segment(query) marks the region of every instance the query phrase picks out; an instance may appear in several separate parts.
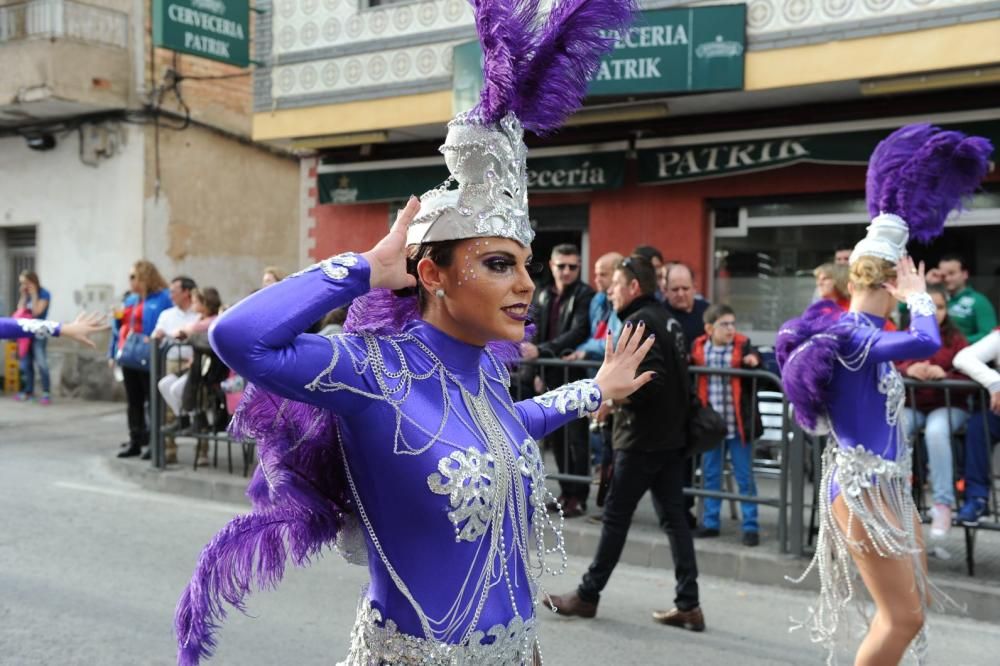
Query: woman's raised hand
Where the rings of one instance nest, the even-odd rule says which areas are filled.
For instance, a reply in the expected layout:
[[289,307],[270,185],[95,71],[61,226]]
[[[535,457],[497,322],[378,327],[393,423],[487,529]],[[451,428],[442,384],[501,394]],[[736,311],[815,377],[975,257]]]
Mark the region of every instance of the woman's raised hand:
[[95,344],[88,336],[94,333],[109,329],[104,316],[95,313],[87,314],[81,313],[71,322],[64,324],[60,327],[60,336],[74,340],[83,345],[92,348],[96,348]]
[[646,325],[640,321],[635,327],[629,321],[623,329],[616,348],[611,335],[607,339],[604,361],[597,374],[595,380],[601,390],[604,400],[620,400],[626,398],[654,378],[654,372],[646,372],[636,377],[638,367],[655,342],[655,336],[649,335],[644,342],[642,338]]
[[895,285],[887,283],[884,286],[895,299],[904,303],[909,295],[926,292],[925,265],[921,262],[918,269],[911,257],[905,256],[899,260],[896,266],[897,276]]
[[371,268],[370,284],[372,288],[383,288],[394,290],[417,286],[415,277],[407,273],[406,240],[408,227],[420,209],[420,202],[415,196],[411,196],[406,205],[398,214],[395,222],[387,235],[383,238],[370,250],[362,255],[368,262]]

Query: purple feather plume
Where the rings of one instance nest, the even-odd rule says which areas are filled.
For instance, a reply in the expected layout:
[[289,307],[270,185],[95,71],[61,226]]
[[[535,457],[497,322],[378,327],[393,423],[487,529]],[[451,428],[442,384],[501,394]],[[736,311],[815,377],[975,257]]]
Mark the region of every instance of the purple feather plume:
[[956,131],[944,131],[927,123],[903,126],[880,143],[872,154],[866,180],[866,190],[869,213],[873,218],[880,213],[896,214],[906,221],[913,239],[926,243],[940,235],[949,213],[962,208],[963,200],[973,193],[988,171],[992,144],[985,138],[968,136]]
[[615,34],[628,28],[636,10],[635,0],[560,0],[553,5],[544,27],[536,37],[531,60],[522,66],[512,110],[524,126],[537,134],[544,134],[560,127],[565,119],[582,105],[591,77],[597,70],[602,56],[614,47]]
[[775,344],[776,357],[782,374],[782,383],[789,402],[793,405],[795,418],[802,427],[811,432],[819,430],[824,419],[829,398],[829,387],[841,339],[836,329],[842,311],[833,301],[820,301],[808,307],[801,317],[793,319],[782,325]]
[[474,113],[484,124],[495,124],[512,108],[517,88],[517,71],[527,61],[532,45],[532,37],[538,10],[538,0],[498,0],[486,1],[480,0],[476,5],[476,26],[484,55],[483,70],[483,88],[480,94],[480,100]]

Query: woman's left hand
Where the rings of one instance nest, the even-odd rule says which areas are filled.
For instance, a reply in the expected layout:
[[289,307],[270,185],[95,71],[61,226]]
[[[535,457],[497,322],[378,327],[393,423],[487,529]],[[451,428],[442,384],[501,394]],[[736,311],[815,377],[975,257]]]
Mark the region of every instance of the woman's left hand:
[[91,313],[89,314],[81,313],[71,322],[62,325],[60,329],[60,336],[74,340],[83,345],[92,348],[96,348],[95,344],[88,336],[95,333],[109,329],[104,316],[97,313]]
[[627,397],[653,379],[655,373],[649,371],[636,377],[636,372],[640,364],[655,342],[655,337],[650,335],[642,342],[642,337],[646,325],[640,321],[635,327],[628,323],[622,331],[617,346],[613,347],[613,338],[608,335],[604,361],[594,380],[601,389],[603,400],[620,400]]

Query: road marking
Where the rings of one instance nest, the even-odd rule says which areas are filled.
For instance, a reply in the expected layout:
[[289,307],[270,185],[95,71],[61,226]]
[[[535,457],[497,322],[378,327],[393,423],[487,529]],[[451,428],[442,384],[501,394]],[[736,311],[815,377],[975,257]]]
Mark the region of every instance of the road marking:
[[135,491],[91,485],[68,481],[58,481],[53,483],[58,488],[94,493],[112,497],[129,498],[179,506],[183,506],[203,509],[226,514],[230,516],[249,511],[249,507],[228,503],[179,497],[147,491]]

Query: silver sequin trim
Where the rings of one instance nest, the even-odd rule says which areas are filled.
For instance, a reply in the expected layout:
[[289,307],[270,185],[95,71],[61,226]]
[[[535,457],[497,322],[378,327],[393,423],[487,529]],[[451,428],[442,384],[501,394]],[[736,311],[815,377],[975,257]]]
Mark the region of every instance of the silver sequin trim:
[[908,295],[906,302],[908,308],[912,316],[934,316],[936,312],[936,308],[932,299],[928,293],[924,292]]
[[43,339],[55,336],[59,326],[59,322],[39,319],[26,319],[18,318],[15,321],[22,330],[38,339]]
[[323,271],[325,275],[334,280],[340,281],[347,277],[349,273],[349,269],[358,265],[359,259],[357,253],[343,253],[323,260],[304,269],[290,275],[289,278],[293,278],[318,269]]
[[[462,644],[450,644],[418,637],[402,633],[391,619],[383,621],[382,614],[363,598],[351,636],[351,646],[346,660],[337,666],[531,666],[534,662],[536,634],[534,617],[527,620],[515,616],[507,625],[495,625],[486,632],[478,631],[472,633],[467,642]],[[487,638],[493,642],[484,643]]]
[[597,410],[601,406],[602,398],[600,389],[594,380],[587,379],[570,383],[554,389],[534,398],[535,402],[547,408],[554,408],[561,414],[566,414],[574,412],[580,417]]

